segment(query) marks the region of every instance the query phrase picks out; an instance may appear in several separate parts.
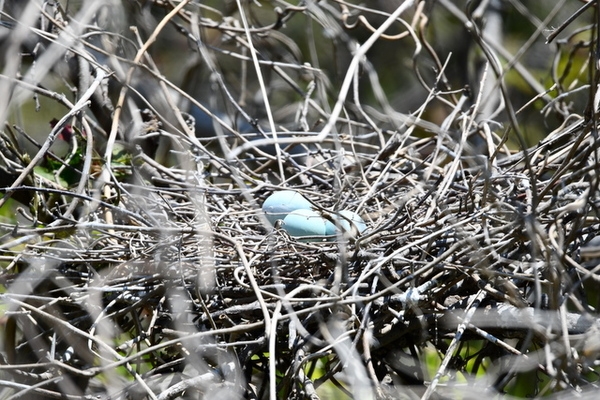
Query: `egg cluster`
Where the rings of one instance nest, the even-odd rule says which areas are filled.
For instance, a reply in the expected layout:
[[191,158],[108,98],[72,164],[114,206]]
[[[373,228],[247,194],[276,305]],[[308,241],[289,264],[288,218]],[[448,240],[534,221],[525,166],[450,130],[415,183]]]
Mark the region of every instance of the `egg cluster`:
[[302,194],[292,190],[282,190],[274,193],[267,198],[263,204],[262,209],[270,223],[274,225],[279,220],[283,220],[282,227],[286,232],[292,236],[310,240],[320,241],[325,237],[333,237],[341,233],[349,236],[353,236],[364,231],[367,227],[362,218],[354,212],[348,210],[344,210],[331,214],[333,222],[323,217]]

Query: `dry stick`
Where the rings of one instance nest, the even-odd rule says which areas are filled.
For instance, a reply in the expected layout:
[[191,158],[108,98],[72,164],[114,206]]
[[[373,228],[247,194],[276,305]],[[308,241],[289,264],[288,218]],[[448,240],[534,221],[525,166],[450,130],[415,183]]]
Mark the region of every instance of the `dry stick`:
[[569,25],[576,19],[584,12],[589,8],[596,4],[596,1],[590,0],[574,13],[548,36],[546,42],[547,44],[551,42]]
[[240,0],[237,0],[238,9],[243,24],[255,70],[258,82],[260,86],[269,124],[275,147],[280,176],[282,181],[285,180],[285,173],[281,154],[282,150],[278,141],[277,133],[270,105],[266,88],[262,74],[262,71],[258,62],[257,52],[253,44],[252,39],[244,9]]
[[[63,393],[59,393],[53,390],[45,389],[42,387],[51,384],[54,382],[61,382],[64,378],[60,376],[55,376],[55,377],[43,379],[37,383],[32,385],[26,385],[24,389],[5,399],[12,400],[23,398],[32,392],[36,394],[48,396],[49,397],[62,398],[66,400],[72,400],[79,399],[82,397],[78,395],[68,395]],[[5,381],[2,381],[2,386],[12,387],[15,388],[19,388],[20,385]]]
[[[407,138],[421,121],[421,116],[426,112],[426,105],[435,100],[437,96],[434,90],[430,90],[427,95],[427,97],[423,104],[418,111],[416,116],[411,116],[404,121],[403,124],[410,125],[405,136]],[[386,175],[382,173],[377,178],[375,182],[371,186],[368,192],[363,197],[356,210],[360,210],[368,200],[372,196],[376,189],[380,187],[381,180]],[[449,55],[436,78],[437,80],[441,79],[450,60],[450,56]],[[428,180],[436,166],[432,164],[425,175],[425,180]],[[439,138],[448,129],[443,126],[439,128],[435,125]],[[369,173],[375,164],[372,164],[367,170]],[[401,145],[395,152],[396,155],[400,151]],[[391,164],[387,163],[385,169]],[[461,109],[458,105],[455,109]],[[392,158],[396,158],[395,154]],[[436,153],[438,149],[436,146]],[[416,43],[420,43],[417,40]]]
[[210,371],[181,381],[174,384],[162,392],[160,394],[157,398],[159,400],[168,400],[178,398],[189,388],[201,388],[209,384],[224,384],[223,377],[233,373],[236,371],[237,365],[234,361],[230,361],[223,364],[220,364],[218,370]]
[[[171,93],[168,89],[166,82],[170,83],[171,86],[176,86],[168,81],[161,73],[158,67],[150,55],[147,52],[143,54],[149,66],[148,69],[158,80],[159,85],[161,88],[165,99],[173,112],[185,134],[187,139],[188,140],[197,147],[202,148],[202,146],[195,136],[195,134],[185,121],[177,104]],[[137,27],[135,30],[136,38],[141,41]]]
[[507,65],[503,69],[503,76],[510,70],[514,68],[531,88],[537,92],[539,96],[543,97],[546,102],[554,101],[546,92],[545,88],[538,80],[533,78],[531,74],[518,60],[531,49],[535,40],[540,36],[548,25],[553,20],[556,15],[564,9],[565,0],[561,0],[559,3],[558,1],[552,10],[539,25],[536,30],[522,47],[513,55],[503,46],[498,43],[494,38],[486,38],[491,47],[501,55],[508,60]]
[[106,364],[100,367],[93,367],[100,373],[111,370],[124,365],[134,362],[139,362],[144,359],[144,356],[172,346],[185,344],[188,341],[196,340],[200,338],[209,337],[215,337],[231,333],[239,333],[239,334],[251,331],[264,325],[263,322],[255,322],[242,325],[237,325],[225,328],[221,328],[217,330],[211,330],[195,332],[185,336],[182,335],[170,340],[162,342],[153,346],[141,349],[136,353],[112,363]]
[[[90,171],[91,163],[93,160],[92,156],[93,146],[93,137],[89,123],[86,118],[82,118],[82,122],[84,130],[87,134],[87,140],[86,155],[82,172],[82,177],[77,188],[77,194],[83,199],[89,201],[98,201],[83,195]],[[38,93],[53,99],[69,108],[75,107],[64,95],[60,95],[55,92],[52,92],[21,80],[8,79],[23,86],[28,90]],[[72,213],[77,205],[77,201],[73,201],[62,217],[67,219]],[[15,186],[12,190],[29,190],[38,191],[42,188]],[[37,236],[36,231],[32,235],[28,236],[23,242]],[[49,224],[50,227],[59,224],[58,220]],[[6,242],[1,248],[10,248]],[[85,53],[74,52],[81,56],[85,56]],[[72,192],[65,192],[64,195],[72,195]],[[63,191],[57,190],[56,193],[63,193]],[[4,76],[0,75],[0,78],[7,78]],[[104,203],[105,206],[112,206]],[[10,242],[15,244],[17,242]]]
[[[228,90],[222,75],[214,61],[207,52],[207,46],[202,42],[200,33],[198,26],[197,15],[194,14],[191,19],[192,29],[192,34],[188,33],[188,37],[196,46],[198,51],[209,70],[211,75],[232,104],[234,104],[240,114],[248,121],[252,118],[238,105],[229,90]],[[227,123],[203,105],[196,99],[185,93],[181,93],[190,103],[194,105],[210,116],[213,122],[218,142],[224,154],[230,153],[231,151],[223,133],[224,128],[236,137],[245,140],[240,134]],[[270,155],[259,151],[262,156],[271,157]],[[235,172],[238,174],[242,174],[241,170]],[[197,143],[198,141],[194,136]]]
[[0,201],[0,208],[8,200],[14,191],[15,188],[21,185],[26,176],[30,174],[38,163],[42,160],[46,153],[52,145],[58,134],[62,129],[63,125],[72,117],[89,104],[89,99],[93,94],[100,83],[106,75],[102,69],[96,69],[96,78],[88,89],[81,98],[71,109],[66,115],[62,117],[52,130],[44,143],[28,165],[16,179],[13,183],[7,190],[4,196]]
[[[68,29],[61,28],[59,35],[54,35],[40,29],[28,28],[38,36],[50,41],[52,44],[35,60],[35,68],[30,68],[23,78],[23,82],[38,83],[59,63],[67,51],[77,52],[71,45],[77,41],[82,30],[85,25],[83,22],[91,20],[98,9],[103,4],[100,0],[93,2],[88,2],[87,7],[81,7],[77,15],[73,19],[79,23],[71,23]],[[27,93],[17,92],[12,99],[13,102],[21,106]],[[36,3],[29,2],[28,4],[35,4],[39,7]],[[61,24],[56,24],[57,27]]]
[[[105,164],[102,173],[102,180],[107,183],[112,181],[112,173],[110,169],[113,149],[118,131],[120,116],[125,100],[129,85],[132,79],[134,71],[142,58],[149,48],[156,40],[159,34],[167,24],[190,0],[183,0],[180,4],[168,13],[160,22],[145,43],[138,51],[127,74],[124,84],[120,92],[115,111],[109,136],[107,141],[105,155],[104,154]],[[105,195],[110,195],[110,187],[108,183],[105,187]]]
[[[276,396],[276,374],[276,332],[278,320],[284,317],[281,313],[281,308],[284,307],[289,311],[286,317],[289,317],[303,337],[310,338],[310,334],[302,324],[293,308],[289,303],[297,293],[307,290],[311,285],[301,285],[279,300],[273,313],[273,319],[271,327],[272,331],[269,340],[269,374],[270,396],[274,400]],[[325,291],[332,296],[337,296],[334,294],[322,287],[318,287],[318,290]],[[300,299],[295,300],[300,302]],[[315,299],[308,299],[313,301]]]
[[[358,353],[356,348],[352,344],[351,337],[356,334],[356,329],[349,329],[344,331],[343,322],[335,318],[320,324],[320,330],[324,338],[332,345],[339,361],[333,370],[345,370],[352,379],[349,385],[355,390],[360,390],[360,393],[355,393],[356,398],[363,399],[375,399],[375,392],[371,382],[368,381],[368,376],[366,368],[361,362],[361,358]],[[335,378],[332,374],[328,379],[332,380]]]
[[[526,360],[531,360],[530,356],[520,351],[499,338],[480,328],[471,322],[466,324],[467,328],[491,343],[498,346],[515,355],[515,356],[519,356]],[[547,373],[547,370],[545,366],[537,362],[537,367],[541,370]],[[459,321],[465,322],[462,316],[454,315]],[[521,310],[515,307],[514,310]]]
[[[86,150],[84,160],[84,164],[82,168],[82,173],[76,190],[76,194],[83,195],[86,187],[87,186],[91,168],[91,164],[93,159],[93,134],[90,126],[88,122],[85,118],[82,118],[82,122],[84,130],[86,133]],[[75,197],[67,209],[62,215],[62,218],[69,218],[75,210],[79,202],[79,198]],[[60,223],[60,219],[49,224],[51,226]]]
[[[60,325],[73,333],[89,340],[89,344],[94,343],[100,348],[102,348],[116,358],[122,361],[119,365],[124,365],[128,371],[136,380],[140,385],[146,389],[149,396],[156,400],[156,398],[152,391],[147,385],[144,380],[135,370],[128,361],[124,361],[123,359],[113,347],[100,339],[102,338],[94,336],[47,312],[25,302],[18,300],[10,295],[2,295],[0,298],[4,298],[8,300],[8,302],[13,303],[29,311],[33,315],[51,322],[56,325]],[[90,345],[90,350],[93,348]]]
[[271,320],[268,309],[264,300],[261,290],[251,269],[250,263],[247,258],[241,243],[233,238],[214,232],[213,235],[231,243],[235,248],[241,261],[250,282],[252,288],[260,304],[264,319],[265,334],[268,339],[271,329]]
[[277,327],[278,319],[281,315],[282,302],[278,302],[275,309],[273,313],[271,328],[271,332],[269,332],[269,345],[268,349],[269,353],[269,396],[271,400],[277,400],[276,377],[277,372],[276,355],[276,347]]
[[[453,182],[460,163],[462,160],[462,154],[468,135],[468,133],[475,122],[476,117],[481,104],[482,98],[484,91],[485,82],[487,78],[489,61],[487,62],[480,82],[480,88],[478,96],[471,112],[471,116],[468,121],[461,131],[460,139],[454,151],[456,154],[452,162],[446,171],[446,175],[437,192],[437,198],[443,198],[450,186]],[[451,114],[455,116],[460,111],[463,101],[459,101],[456,107]],[[432,205],[428,210],[427,217],[429,217],[433,211],[434,203]],[[449,122],[451,123],[454,118],[452,120],[447,119],[443,122]],[[466,98],[462,96],[461,100],[466,100]]]
[[[138,51],[127,74],[126,79],[119,95],[112,122],[111,130],[107,141],[105,154],[104,156],[105,164],[100,176],[100,182],[104,183],[103,194],[105,198],[110,198],[111,192],[109,183],[114,179],[111,168],[112,153],[118,131],[120,116],[125,100],[126,95],[133,76],[134,71],[149,48],[156,40],[160,32],[164,29],[166,25],[190,0],[184,0],[164,17],[156,27],[148,39]],[[108,223],[113,223],[113,217],[111,212],[107,212],[104,217]]]
[[374,368],[373,360],[373,356],[371,354],[371,341],[373,338],[370,330],[366,330],[362,335],[361,339],[362,343],[362,348],[364,361],[366,365],[366,370],[375,387],[376,393],[377,394],[376,398],[381,399],[385,398],[385,397],[380,381],[377,376],[376,372]]
[[[514,68],[521,76],[525,81],[536,93],[541,94],[546,101],[550,101],[552,100],[546,93],[545,89],[520,62],[516,61],[520,56],[519,51],[516,55],[512,55],[508,50],[494,42],[489,42],[488,44],[505,59],[510,60],[507,65],[514,66]],[[442,6],[464,24],[469,22],[467,17],[451,0],[439,0]],[[503,76],[507,70],[507,66],[503,70]],[[547,17],[544,22],[549,21]]]
[[[359,71],[357,70],[354,76],[354,82],[353,99],[356,106],[360,114],[369,125],[377,132],[380,143],[380,148],[385,148],[385,141],[383,136],[381,130],[369,115],[365,112],[363,108],[360,100],[360,96]],[[372,70],[369,62],[365,59],[362,63],[366,65],[365,70]],[[369,73],[369,77],[370,77],[372,82],[373,81],[372,77],[373,73]],[[364,178],[363,178],[366,184],[369,182]]]
[[[359,300],[363,302],[369,302],[384,296],[388,293],[397,291],[400,287],[416,277],[423,274],[448,258],[462,248],[469,240],[477,240],[483,236],[482,233],[456,242],[443,253],[417,270],[409,276],[398,281],[375,294],[358,298],[348,300],[349,302]],[[454,224],[441,229],[437,232],[423,237],[411,243],[405,244],[386,257],[377,260],[377,264],[369,271],[360,277],[364,280],[371,275],[379,272],[384,265],[392,260],[400,254],[414,246],[428,242],[432,238],[443,235],[445,232],[450,231],[481,217],[482,214],[489,211],[489,207],[484,207],[480,213],[470,216],[463,221]],[[339,296],[345,299],[352,291],[354,287],[351,287]],[[354,285],[360,284],[362,280],[358,278]],[[344,300],[339,303],[343,304],[347,301]],[[495,232],[505,228],[498,228]],[[511,225],[516,225],[516,222],[512,222]]]
[[316,136],[312,138],[291,138],[279,139],[278,142],[272,139],[261,139],[250,143],[246,143],[236,148],[227,156],[228,160],[233,160],[242,153],[254,147],[258,147],[277,143],[282,144],[318,143],[323,141],[327,137],[334,127],[341,112],[354,77],[355,71],[358,69],[362,59],[368,51],[377,41],[381,36],[396,20],[400,15],[414,4],[414,0],[407,0],[393,12],[369,38],[366,42],[359,47],[352,59],[339,92],[338,99],[330,116],[327,123],[321,132]]
[[484,298],[486,294],[484,290],[480,290],[476,296],[472,300],[468,307],[468,310],[462,322],[458,326],[455,336],[448,348],[443,361],[430,384],[425,393],[421,398],[423,400],[429,399],[434,392],[440,379],[446,372],[447,367],[453,356],[455,351],[459,344],[462,336],[476,310],[478,305]]

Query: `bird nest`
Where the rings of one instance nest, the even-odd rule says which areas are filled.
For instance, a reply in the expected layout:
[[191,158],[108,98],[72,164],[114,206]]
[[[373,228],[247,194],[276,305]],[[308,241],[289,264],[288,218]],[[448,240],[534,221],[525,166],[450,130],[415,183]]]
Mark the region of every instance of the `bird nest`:
[[[565,390],[579,392],[596,388],[598,361],[597,283],[598,276],[598,139],[594,117],[570,113],[556,129],[534,146],[517,151],[507,148],[507,134],[496,122],[479,120],[480,98],[468,109],[465,96],[453,103],[441,95],[452,106],[442,123],[429,122],[417,114],[404,114],[395,129],[373,129],[367,115],[378,116],[375,109],[348,103],[346,107],[365,118],[344,118],[334,108],[319,132],[242,133],[232,124],[228,134],[215,122],[216,137],[199,138],[191,133],[195,118],[174,108],[169,116],[184,122],[175,130],[157,109],[142,106],[136,139],[120,148],[111,133],[92,125],[84,104],[107,76],[97,67],[80,102],[73,104],[41,87],[27,86],[28,90],[62,103],[70,109],[41,142],[32,138],[35,157],[21,151],[24,130],[6,125],[0,143],[5,177],[3,208],[13,206],[15,220],[2,223],[1,261],[4,346],[0,366],[4,397],[55,398],[226,398],[312,398],[349,395],[358,398],[382,398],[480,395],[491,388],[503,393],[520,381],[535,378],[533,395]],[[260,207],[268,196],[283,189],[301,192],[326,219],[343,209],[358,213],[368,226],[364,232],[306,239],[291,236],[279,222],[270,225]],[[69,150],[61,156],[49,150],[58,136],[70,142]],[[158,163],[156,146],[166,146],[169,155]],[[103,137],[104,156],[97,155],[97,137]]]
[[[3,272],[5,315],[5,371],[15,378],[14,389],[30,384],[29,390],[42,394],[69,391],[67,384],[91,391],[104,379],[119,379],[122,393],[144,395],[149,391],[169,398],[192,391],[255,391],[257,395],[273,380],[277,390],[302,399],[328,380],[345,389],[358,383],[345,381],[344,371],[355,363],[363,369],[362,391],[374,386],[385,395],[401,382],[426,382],[425,355],[431,352],[452,363],[440,372],[461,371],[469,360],[456,349],[474,343],[478,351],[470,355],[477,363],[500,362],[501,374],[509,374],[515,360],[529,360],[528,349],[558,346],[571,353],[577,364],[555,366],[580,378],[593,363],[596,322],[583,290],[598,279],[593,258],[584,251],[598,231],[596,168],[597,143],[582,119],[543,140],[535,149],[491,159],[487,164],[468,168],[460,153],[462,145],[448,135],[416,140],[391,140],[375,153],[317,150],[309,156],[328,155],[329,162],[297,171],[288,165],[284,171],[306,182],[293,186],[325,213],[342,207],[360,212],[369,228],[358,236],[301,241],[266,223],[260,206],[267,195],[280,189],[279,185],[250,183],[241,178],[233,163],[223,178],[226,159],[215,158],[219,167],[203,166],[200,171],[161,167],[141,171],[133,158],[128,168],[121,166],[122,181],[118,181],[100,198],[47,187],[41,180],[36,188],[24,186],[15,191],[33,191],[39,204],[55,204],[54,216],[75,202],[81,203],[77,218],[57,218],[54,223],[4,225],[3,258],[10,263]],[[549,366],[536,362],[530,368],[550,375]],[[354,160],[342,166],[342,155]],[[203,165],[197,156],[188,160]]]

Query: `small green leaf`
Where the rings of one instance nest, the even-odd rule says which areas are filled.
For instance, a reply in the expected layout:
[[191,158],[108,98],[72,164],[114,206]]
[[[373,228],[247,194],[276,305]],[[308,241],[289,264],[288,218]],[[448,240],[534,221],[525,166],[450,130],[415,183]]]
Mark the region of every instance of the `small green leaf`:
[[41,166],[38,166],[34,167],[34,173],[40,177],[41,177],[49,181],[54,182],[61,186],[61,187],[66,188],[68,187],[68,182],[64,179],[55,175],[53,170],[50,170],[45,167]]

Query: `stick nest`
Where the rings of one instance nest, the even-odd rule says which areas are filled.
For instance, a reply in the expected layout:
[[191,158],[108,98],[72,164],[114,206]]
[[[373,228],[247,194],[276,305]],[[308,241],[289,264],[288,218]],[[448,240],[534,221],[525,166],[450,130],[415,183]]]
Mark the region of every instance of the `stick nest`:
[[[192,9],[172,9],[170,3],[154,2],[173,31],[208,67],[211,80],[222,96],[207,97],[203,113],[194,115],[194,98],[162,76],[150,56],[128,58],[126,52],[104,64],[85,57],[103,52],[88,40],[84,49],[73,44],[63,55],[89,65],[79,70],[79,95],[91,101],[89,110],[42,86],[2,76],[16,86],[66,106],[70,111],[41,139],[32,138],[19,124],[5,125],[1,138],[4,209],[10,208],[17,217],[1,224],[4,347],[1,360],[3,399],[13,394],[38,398],[267,398],[269,395],[297,399],[349,395],[356,398],[405,398],[467,395],[492,389],[502,394],[530,375],[542,381],[527,393],[536,395],[550,392],[591,390],[597,386],[598,144],[595,117],[564,110],[560,97],[544,111],[557,119],[553,130],[535,145],[527,147],[508,96],[497,105],[510,117],[500,121],[479,118],[485,102],[475,93],[449,91],[441,63],[435,76],[420,78],[432,85],[417,114],[380,111],[349,96],[334,104],[344,105],[344,113],[323,107],[328,97],[313,90],[322,84],[334,93],[344,90],[343,77],[327,85],[322,70],[298,62],[271,60],[273,54],[281,54],[283,24],[294,15],[332,29],[339,47],[355,43],[347,16],[348,3],[325,4],[272,10],[276,22],[251,33],[262,51],[260,69],[277,75],[267,83],[287,94],[300,91],[293,113],[287,100],[274,97],[272,110],[283,121],[296,121],[295,129],[281,129],[275,138],[265,124],[241,116],[252,127],[244,132],[240,123],[216,114],[217,99],[229,101],[228,69],[243,63],[251,69],[253,44],[245,40],[244,17],[257,24],[264,16],[223,11],[196,20]],[[304,242],[269,224],[260,209],[265,198],[281,189],[295,189],[311,201],[323,216],[346,208],[361,215],[368,227],[363,233]],[[145,80],[111,69],[112,64],[137,66],[170,108],[162,110],[138,84]],[[198,136],[198,121],[204,113],[211,121],[214,136]],[[425,24],[403,27],[415,33],[411,40],[427,45]],[[220,33],[220,46],[195,36],[197,28]],[[377,78],[369,59],[357,60],[370,79]],[[44,10],[40,18],[50,18],[59,31],[67,26]],[[411,19],[425,19],[428,11],[411,8]],[[184,113],[170,101],[174,87]],[[438,123],[427,112],[446,111]],[[364,8],[351,9],[356,17],[368,13]],[[94,99],[104,86],[105,103]],[[68,150],[51,146],[62,138]],[[237,65],[214,63],[232,57]],[[447,13],[468,17],[448,5]],[[356,71],[348,58],[349,80]],[[136,100],[127,112],[127,95]],[[22,149],[25,142],[34,147],[28,154]],[[110,97],[110,89],[125,97]]]

